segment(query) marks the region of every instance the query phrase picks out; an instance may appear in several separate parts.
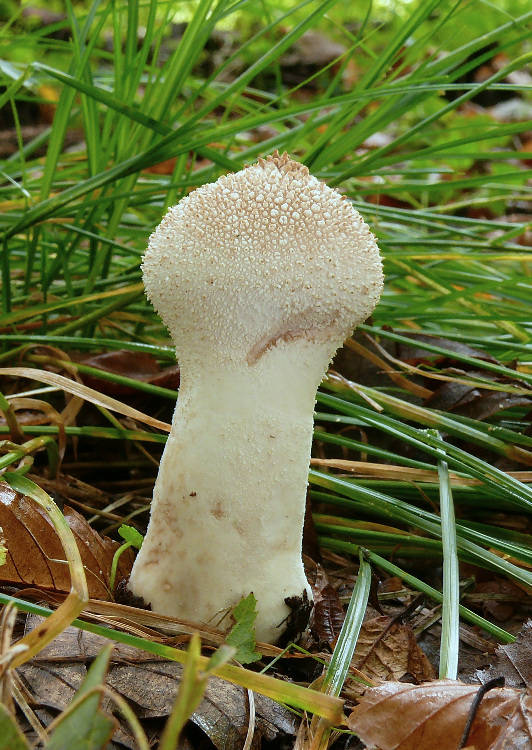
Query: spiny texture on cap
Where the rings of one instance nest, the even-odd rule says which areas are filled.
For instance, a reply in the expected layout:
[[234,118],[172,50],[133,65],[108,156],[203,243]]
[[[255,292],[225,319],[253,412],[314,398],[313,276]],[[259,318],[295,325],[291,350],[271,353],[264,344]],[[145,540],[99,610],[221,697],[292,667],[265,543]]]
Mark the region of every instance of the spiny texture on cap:
[[174,337],[178,358],[200,361],[206,349],[221,361],[254,363],[261,354],[278,341],[302,337],[317,341],[327,338],[339,345],[345,336],[373,310],[382,289],[382,267],[375,239],[357,211],[340,194],[309,174],[307,167],[277,153],[239,172],[220,177],[216,182],[200,187],[171,209],[151,237],[143,264],[144,279],[148,295]]

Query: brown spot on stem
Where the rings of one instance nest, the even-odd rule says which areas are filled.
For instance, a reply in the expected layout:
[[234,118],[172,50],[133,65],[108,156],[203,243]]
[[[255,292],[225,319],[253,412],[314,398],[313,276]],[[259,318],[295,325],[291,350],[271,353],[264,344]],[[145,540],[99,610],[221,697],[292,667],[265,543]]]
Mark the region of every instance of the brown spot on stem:
[[221,501],[217,501],[214,505],[210,512],[212,516],[213,516],[218,519],[220,519],[226,516],[227,514],[225,510]]
[[245,529],[243,525],[237,520],[236,520],[234,521],[233,522],[233,526],[238,533],[243,536],[245,535]]

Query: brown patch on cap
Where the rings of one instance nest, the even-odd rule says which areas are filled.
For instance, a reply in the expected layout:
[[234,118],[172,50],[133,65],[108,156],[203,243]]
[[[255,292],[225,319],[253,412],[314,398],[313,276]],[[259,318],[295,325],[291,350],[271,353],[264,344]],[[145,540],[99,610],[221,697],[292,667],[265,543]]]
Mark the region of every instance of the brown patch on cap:
[[281,156],[277,149],[273,154],[269,155],[265,158],[258,158],[258,164],[263,168],[270,164],[274,164],[280,172],[287,173],[298,173],[305,176],[309,175],[309,169],[304,165],[291,159],[285,151]]

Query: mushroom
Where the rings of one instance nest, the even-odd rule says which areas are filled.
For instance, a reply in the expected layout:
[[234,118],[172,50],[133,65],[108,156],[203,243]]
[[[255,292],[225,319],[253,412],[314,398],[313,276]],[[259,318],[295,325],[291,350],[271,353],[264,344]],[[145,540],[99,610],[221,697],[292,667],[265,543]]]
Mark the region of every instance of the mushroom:
[[257,599],[256,633],[258,640],[276,642],[290,611],[284,599],[311,595],[300,556],[316,391],[332,357],[347,335],[373,311],[382,290],[382,266],[375,238],[349,201],[314,177],[305,166],[277,153],[253,165],[195,190],[170,209],[152,236],[142,264],[146,293],[171,333],[181,370],[181,384],[171,428],[156,482],[147,534],[132,571],[129,588],[162,614],[230,626],[229,610],[252,591]]

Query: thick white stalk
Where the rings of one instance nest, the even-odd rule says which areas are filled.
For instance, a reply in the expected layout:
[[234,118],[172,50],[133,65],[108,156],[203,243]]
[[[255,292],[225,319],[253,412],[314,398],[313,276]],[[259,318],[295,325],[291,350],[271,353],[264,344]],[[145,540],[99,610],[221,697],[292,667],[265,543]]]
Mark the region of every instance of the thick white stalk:
[[[280,340],[251,364],[229,365],[183,363],[181,387],[170,434],[160,466],[146,538],[134,566],[130,583],[132,590],[143,597],[158,612],[215,624],[243,597],[253,592],[258,601],[257,639],[274,642],[282,632],[289,609],[284,602],[285,597],[311,595],[301,560],[301,545],[316,390],[334,350],[334,342],[315,343],[302,338],[288,342]],[[231,625],[226,616],[221,627]]]

